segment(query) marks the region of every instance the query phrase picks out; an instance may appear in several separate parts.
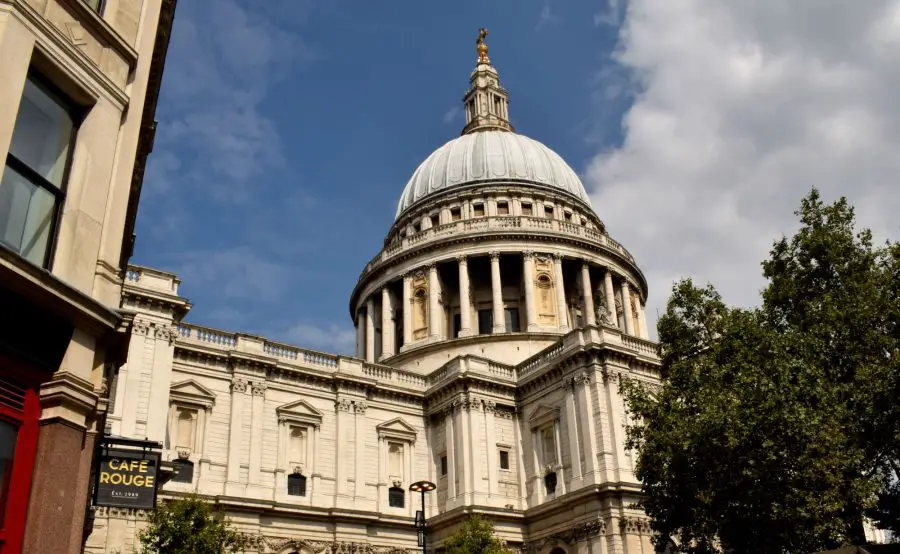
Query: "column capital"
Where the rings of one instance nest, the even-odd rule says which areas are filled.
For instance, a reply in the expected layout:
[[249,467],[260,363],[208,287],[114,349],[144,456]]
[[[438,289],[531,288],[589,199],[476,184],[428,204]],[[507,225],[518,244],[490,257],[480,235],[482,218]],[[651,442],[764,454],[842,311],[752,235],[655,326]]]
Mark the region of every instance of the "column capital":
[[589,261],[583,260],[582,263],[582,270],[589,270],[591,265]]
[[251,383],[252,395],[257,396],[265,396],[265,392],[267,388],[267,383],[263,381],[255,381]]
[[247,389],[248,385],[248,381],[246,379],[238,377],[233,377],[231,384],[231,388],[232,392],[239,393],[245,393]]
[[501,255],[499,251],[492,251],[488,253],[492,261],[495,260],[499,260],[500,256]]
[[522,254],[524,259],[533,259],[535,255],[535,252],[531,250],[523,250]]
[[437,262],[431,262],[427,264],[427,268],[429,272],[436,272],[437,270]]
[[459,264],[467,264],[467,262],[468,256],[464,254],[456,255],[456,259]]
[[555,261],[553,262],[559,263],[563,260],[564,256],[562,253],[557,252],[552,252],[549,256]]

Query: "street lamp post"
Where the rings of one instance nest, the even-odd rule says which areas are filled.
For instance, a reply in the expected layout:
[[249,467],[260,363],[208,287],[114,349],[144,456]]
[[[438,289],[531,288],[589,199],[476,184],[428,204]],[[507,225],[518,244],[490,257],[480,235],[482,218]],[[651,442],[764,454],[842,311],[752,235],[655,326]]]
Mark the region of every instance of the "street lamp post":
[[419,481],[410,485],[409,490],[413,492],[419,492],[421,496],[421,510],[416,510],[415,522],[415,526],[417,530],[418,544],[422,550],[422,554],[426,554],[426,539],[425,528],[426,524],[425,517],[425,493],[435,489],[436,485],[429,481]]

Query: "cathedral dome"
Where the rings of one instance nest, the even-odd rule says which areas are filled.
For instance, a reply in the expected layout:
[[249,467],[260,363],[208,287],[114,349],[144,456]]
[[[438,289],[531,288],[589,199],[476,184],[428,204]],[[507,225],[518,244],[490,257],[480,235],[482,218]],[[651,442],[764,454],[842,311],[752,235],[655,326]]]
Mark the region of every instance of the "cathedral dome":
[[397,217],[414,204],[432,196],[473,185],[506,183],[547,188],[567,193],[589,206],[590,201],[582,183],[570,166],[555,152],[540,142],[513,132],[470,132],[450,141],[433,152],[417,169],[405,187],[398,204]]

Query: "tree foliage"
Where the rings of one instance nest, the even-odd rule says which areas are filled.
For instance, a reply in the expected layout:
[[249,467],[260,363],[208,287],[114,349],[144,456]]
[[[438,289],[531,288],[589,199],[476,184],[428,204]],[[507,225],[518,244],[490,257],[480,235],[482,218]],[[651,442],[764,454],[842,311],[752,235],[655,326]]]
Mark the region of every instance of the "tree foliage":
[[675,538],[684,552],[743,552],[804,553],[862,541],[862,515],[874,516],[885,527],[897,529],[900,492],[896,484],[900,454],[900,414],[894,400],[900,392],[900,245],[890,244],[876,249],[869,231],[855,232],[853,210],[844,199],[826,206],[815,189],[802,202],[799,212],[801,227],[793,237],[776,241],[762,271],[768,281],[759,309],[728,308],[711,285],[699,289],[689,279],[677,283],[658,327],[664,382],[655,393],[635,383],[622,384],[629,411],[642,423],[628,428],[628,445],[638,451],[636,474],[644,485],[645,499],[642,503],[660,536]]
[[215,511],[210,504],[195,497],[172,500],[158,506],[148,517],[148,527],[139,535],[143,554],[229,554],[242,552],[251,545],[251,538],[233,529],[223,518],[221,513]]
[[493,524],[477,515],[471,515],[454,534],[444,541],[445,554],[511,554],[511,550],[506,546],[505,542],[494,534]]

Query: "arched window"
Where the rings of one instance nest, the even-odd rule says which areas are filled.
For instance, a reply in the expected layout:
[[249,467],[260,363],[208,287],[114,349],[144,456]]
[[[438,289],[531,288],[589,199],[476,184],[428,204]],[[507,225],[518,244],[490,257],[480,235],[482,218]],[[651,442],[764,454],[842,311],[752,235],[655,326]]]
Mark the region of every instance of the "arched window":
[[559,547],[556,547],[551,550],[549,554],[567,554],[566,552],[563,548]]
[[399,487],[391,487],[388,492],[389,507],[403,508],[405,504],[405,490]]
[[172,478],[172,482],[189,483],[193,483],[194,464],[190,460],[184,459],[177,459],[172,462],[177,474]]
[[306,485],[307,481],[306,477],[297,473],[289,475],[287,479],[288,495],[306,497]]

